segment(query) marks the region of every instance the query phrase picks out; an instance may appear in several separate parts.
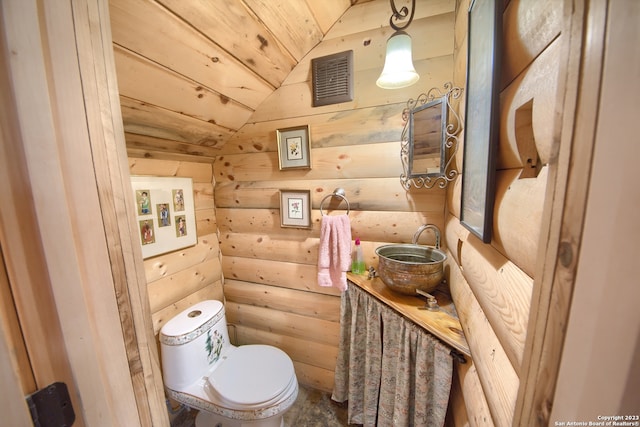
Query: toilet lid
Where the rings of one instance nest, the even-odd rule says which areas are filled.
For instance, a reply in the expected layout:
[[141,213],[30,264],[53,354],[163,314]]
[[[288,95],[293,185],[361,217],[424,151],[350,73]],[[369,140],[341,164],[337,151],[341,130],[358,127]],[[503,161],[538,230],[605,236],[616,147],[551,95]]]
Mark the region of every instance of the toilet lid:
[[236,348],[229,356],[208,378],[209,385],[226,401],[237,405],[254,405],[269,401],[283,393],[290,383],[294,372],[292,361],[282,350],[271,346],[261,345],[244,345]]

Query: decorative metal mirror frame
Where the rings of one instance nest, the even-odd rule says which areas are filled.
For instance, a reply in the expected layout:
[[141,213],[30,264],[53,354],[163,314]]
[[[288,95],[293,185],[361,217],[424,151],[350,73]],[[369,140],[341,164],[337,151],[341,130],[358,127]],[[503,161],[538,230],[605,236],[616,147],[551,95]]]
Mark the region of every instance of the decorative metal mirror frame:
[[[458,98],[462,95],[463,89],[452,85],[452,83],[448,82],[444,84],[444,90],[437,88],[432,88],[426,93],[422,93],[415,99],[409,99],[405,108],[402,113],[402,117],[405,124],[401,136],[401,160],[404,172],[400,175],[400,180],[403,187],[408,191],[413,185],[417,188],[432,188],[436,185],[440,188],[444,188],[455,179],[459,172],[452,168],[452,163],[459,146],[458,135],[462,129],[462,121],[456,111],[452,108],[451,101]],[[412,144],[411,116],[414,111],[427,104],[437,100],[441,98],[447,110],[447,124],[443,123],[443,131],[441,149],[441,158],[444,163],[441,167],[442,173],[437,175],[432,173],[421,175],[410,173],[411,169],[410,163],[413,157],[411,151]]]

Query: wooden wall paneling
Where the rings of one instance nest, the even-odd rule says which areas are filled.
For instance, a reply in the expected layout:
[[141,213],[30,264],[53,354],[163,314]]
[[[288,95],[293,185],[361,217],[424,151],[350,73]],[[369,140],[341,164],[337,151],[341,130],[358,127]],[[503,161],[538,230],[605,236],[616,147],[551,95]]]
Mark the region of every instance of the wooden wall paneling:
[[[483,244],[473,236],[469,234],[461,246],[460,255],[461,268],[465,279],[471,288],[510,360],[515,371],[519,374],[523,355],[533,284],[533,280],[510,261],[490,246]],[[462,227],[456,217],[451,217],[446,226],[451,227]]]
[[[308,82],[311,76],[311,59],[320,57],[347,50],[353,50],[354,59],[353,68],[355,75],[373,70],[381,71],[380,62],[385,55],[387,41],[394,31],[388,24],[391,9],[387,4],[387,17],[380,25],[358,32],[352,27],[350,35],[343,35],[336,38],[326,38],[317,46],[313,50],[313,55],[308,55],[304,58],[300,62],[284,81],[282,86]],[[454,15],[451,10],[443,13],[423,18],[414,17],[411,27],[408,32],[414,41],[429,41],[427,42],[414,42],[412,46],[412,56],[414,63],[429,59],[450,55],[453,49],[453,23]],[[417,7],[415,11],[428,10],[428,7]],[[367,14],[367,23],[372,24],[369,20],[371,16]],[[425,85],[417,83],[418,90]],[[417,92],[414,97],[419,96]],[[367,43],[362,42],[367,39]]]
[[166,109],[177,111],[203,121],[209,121],[230,129],[238,129],[247,121],[253,110],[215,92],[208,88],[173,71],[161,67],[157,64],[133,52],[114,45],[114,51],[118,76],[119,94],[135,99]]
[[[317,265],[319,237],[297,238],[292,236],[260,234],[230,233],[224,233],[221,237],[221,249],[226,256],[241,257],[315,265]],[[360,240],[366,265],[377,267],[378,261],[374,251],[379,246],[390,243],[389,238],[384,241],[376,241]],[[435,246],[435,239],[433,235],[429,236],[426,231],[418,243]],[[402,239],[397,243],[410,243],[410,239]],[[368,231],[361,233],[370,238]]]
[[277,152],[277,141],[276,130],[306,124],[310,126],[311,142],[311,148],[317,148],[378,143],[400,141],[403,126],[402,111],[406,106],[406,99],[402,102],[319,114],[246,124],[231,137],[220,150],[220,155],[259,152]]
[[[282,255],[272,253],[263,255],[269,246],[262,248],[258,253],[245,251],[232,248],[225,255],[223,263],[223,271],[226,278],[288,287],[293,289],[310,290],[316,292],[327,293],[326,288],[317,287],[316,275],[317,271],[317,239],[313,239],[316,243],[313,249],[307,251],[305,255],[286,255],[293,254],[299,246],[294,242],[283,242],[279,247],[282,251]],[[378,267],[378,259],[375,253],[376,248],[390,242],[371,242],[362,240],[364,260],[367,266]],[[435,244],[433,235],[430,239],[420,239],[420,244]],[[410,241],[404,241],[401,243],[410,243]]]
[[525,68],[560,34],[563,24],[563,3],[552,0],[535,1],[519,0],[513,0],[506,6],[503,17],[503,50],[501,72],[501,88],[505,87]]
[[201,210],[195,211],[196,223],[196,230],[199,235],[208,235],[216,233],[217,229],[217,222],[213,210]]
[[264,330],[285,336],[289,336],[300,339],[311,340],[319,343],[336,346],[339,340],[340,328],[340,323],[299,314],[274,310],[267,308],[227,301],[226,310],[227,319],[230,324]]
[[14,372],[19,384],[18,390],[20,390],[22,395],[33,393],[37,390],[36,383],[32,369],[22,331],[10,285],[3,254],[0,246],[0,331],[8,351],[7,357],[9,362],[7,366],[11,367]]
[[[226,278],[224,292],[228,301],[245,304],[309,316],[313,316],[319,319],[335,322],[339,322],[339,314],[340,304],[339,291],[335,290],[334,295],[311,292],[304,292],[300,290],[240,281]],[[333,288],[321,288],[331,292]]]
[[456,0],[455,11],[454,41],[454,50],[461,53],[461,56],[465,58],[465,63],[467,54],[466,50],[463,46],[464,43],[466,45],[468,29],[468,13],[470,2],[470,0]]
[[[423,213],[360,211],[350,213],[352,237],[357,236],[366,241],[395,243],[410,243],[414,234],[420,226],[426,223],[433,223],[443,230],[444,222],[442,214],[424,215]],[[312,229],[303,229],[297,230],[289,229],[285,230],[280,227],[279,210],[229,209],[217,208],[220,233],[224,238],[225,233],[263,233],[284,235],[303,241],[309,238],[319,238],[320,222],[321,214],[317,211],[312,211]],[[433,242],[431,234],[427,232],[419,239],[422,244]]]
[[195,162],[212,163],[219,152],[219,150],[210,147],[160,138],[132,133],[125,133],[128,157],[148,158],[164,160],[169,159],[175,159]]
[[[232,130],[225,128],[214,123],[178,113],[121,95],[120,102],[123,114],[124,130],[130,134],[138,134],[158,138],[210,147],[219,147],[232,134]],[[157,151],[160,146],[154,147]]]
[[340,295],[339,291],[332,287],[321,287],[317,285],[317,266],[315,265],[280,262],[247,258],[234,257],[225,255],[223,262],[223,273],[226,279],[232,279],[283,287],[305,291],[309,291],[331,295]]
[[381,68],[370,69],[355,73],[354,80],[354,92],[356,96],[354,101],[319,107],[312,107],[312,92],[309,81],[282,86],[268,97],[254,113],[248,123],[275,120],[293,117],[299,117],[336,111],[343,111],[392,103],[405,103],[411,97],[417,97],[420,93],[428,90],[433,87],[441,87],[446,82],[451,81],[452,77],[453,54],[437,57],[414,62],[415,70],[422,76],[418,87],[412,87],[408,95],[408,90],[392,92],[376,87],[375,82],[380,74]]
[[497,426],[511,426],[513,419],[519,384],[518,377],[509,360],[506,353],[473,293],[456,264],[447,261],[450,280],[450,288],[463,329],[473,357],[474,365],[477,370],[483,392],[490,410],[493,422]]
[[[537,261],[538,237],[540,233],[546,191],[547,173],[547,167],[541,173],[537,178],[518,179],[520,169],[498,171],[496,175],[496,189],[494,211],[494,231],[491,245],[526,273],[533,278]],[[454,201],[448,205],[450,213],[458,218],[460,194],[461,187],[458,179],[451,188],[448,200]]]
[[496,160],[498,169],[523,167],[517,141],[517,133],[515,116],[517,110],[531,100],[533,100],[531,130],[534,136],[535,145],[543,165],[549,163],[559,139],[559,128],[554,125],[557,115],[561,113],[558,109],[556,103],[558,95],[558,75],[561,58],[561,37],[557,37],[549,46],[501,92],[500,99],[500,139]]
[[[366,2],[359,2],[351,1],[355,5],[349,9],[340,18],[338,22],[327,32],[323,41],[337,39],[355,34],[363,33],[375,29],[382,29],[388,26],[391,10],[388,2],[380,2],[376,1]],[[415,8],[414,23],[427,18],[449,13],[455,10],[455,0],[431,0],[420,4]],[[412,31],[421,24],[412,24],[411,29]]]
[[215,177],[217,182],[240,181],[265,181],[303,179],[328,179],[365,177],[369,178],[399,176],[402,171],[400,156],[399,142],[341,147],[332,147],[313,149],[311,155],[311,169],[291,170],[280,171],[277,152],[227,155],[217,158],[215,165]]
[[128,161],[131,175],[163,176],[168,177],[190,177],[196,183],[213,183],[213,170],[211,164],[204,164],[192,162],[186,162],[174,159],[167,159],[163,160],[139,158],[129,158]]
[[316,22],[312,12],[305,1],[290,3],[285,7],[263,0],[244,0],[244,2],[256,15],[260,21],[264,22],[271,31],[281,45],[298,61],[308,52],[321,41],[324,35],[318,26],[308,26],[303,23]]
[[496,175],[496,200],[494,208],[494,231],[491,245],[500,252],[505,255],[515,264],[530,276],[534,277],[538,259],[536,255],[540,236],[548,173],[548,168],[544,167],[538,177],[532,178],[519,179],[520,170],[512,170],[498,171]]
[[195,246],[181,250],[156,256],[144,262],[145,272],[145,276],[148,282],[153,282],[162,278],[170,276],[188,268],[218,258],[219,254],[219,247],[217,235],[212,234],[206,235],[199,235],[197,243]]
[[451,257],[452,263],[454,260],[458,268],[461,264],[462,254],[462,244],[467,241],[470,233],[468,229],[460,225],[459,219],[450,213],[447,216],[445,224],[445,230],[443,235],[443,239],[446,243],[446,246]]
[[199,235],[196,245],[185,249],[153,257],[144,262],[145,276],[149,283],[174,274],[190,267],[196,265],[218,258],[220,250],[218,244],[218,237],[214,234],[208,235]]
[[455,367],[451,386],[450,399],[449,397],[447,420],[444,426],[461,427],[470,427],[471,425],[469,421],[463,393],[458,380],[459,375],[456,371],[458,367]]
[[337,354],[337,343],[330,345],[320,343],[313,340],[303,339],[285,335],[281,335],[261,329],[256,329],[239,325],[235,325],[239,345],[251,343],[269,344],[270,343],[286,352],[295,361],[329,370],[335,369]]
[[202,211],[204,210],[213,211],[214,205],[213,186],[211,182],[205,183],[195,182],[193,183],[194,203],[194,207],[195,211]]
[[[243,233],[241,232],[254,233],[277,232],[281,230],[280,223],[280,214],[279,210],[271,209],[231,209],[218,207],[216,210],[218,225],[222,239],[225,233]],[[287,235],[295,236],[301,239],[311,236],[312,231],[308,229],[288,229]]]
[[277,261],[284,261],[314,265],[317,263],[318,251],[318,238],[312,237],[266,234],[256,234],[244,233],[222,232],[221,235],[220,248],[226,256],[230,256],[261,259]]
[[334,0],[322,2],[317,2],[313,0],[305,0],[307,7],[311,10],[316,21],[322,33],[325,34],[351,5],[351,0]]
[[[322,200],[327,196],[331,195],[336,188],[343,188],[352,211],[383,211],[422,212],[426,215],[443,212],[443,201],[445,190],[436,188],[428,191],[422,191],[415,189],[407,191],[400,187],[399,175],[394,177],[345,179],[309,179],[297,181],[271,180],[244,181],[219,183],[216,187],[215,201],[218,208],[249,208],[278,209],[280,205],[279,189],[306,189],[311,190],[311,197],[312,209],[319,210]],[[346,211],[346,204],[341,198],[328,198],[323,205],[323,211],[326,215],[330,211]]]
[[307,385],[315,389],[330,393],[333,391],[334,381],[334,371],[317,367],[294,361],[294,366],[297,378],[299,383]]
[[465,364],[461,365],[456,365],[457,371],[456,377],[454,377],[457,387],[455,391],[459,390],[464,398],[464,404],[466,408],[467,419],[470,427],[490,427],[495,425],[481,384],[475,364],[472,359]]
[[[467,53],[468,47],[467,45],[468,41],[466,38],[461,42],[460,48],[454,54],[453,77],[452,81],[454,86],[462,88],[466,90],[467,59]],[[463,91],[463,97],[466,95]]]
[[[237,58],[241,58],[246,65],[275,88],[279,87],[287,75],[294,67],[295,59],[279,42],[273,34],[265,31],[263,26],[255,15],[251,15],[252,19],[246,19],[245,3],[219,3],[215,2],[195,3],[187,3],[180,0],[161,0],[160,2],[174,13],[192,25],[209,39],[214,41],[223,49],[228,52],[233,52]],[[246,35],[246,43],[237,43],[237,32],[240,27]],[[271,7],[278,7],[275,3]]]
[[24,393],[29,391],[24,388],[24,383],[21,382],[17,375],[15,361],[12,357],[11,340],[5,333],[5,329],[0,326],[0,381],[3,386],[3,397],[0,401],[0,409],[3,415],[3,422],[8,425],[19,426],[28,426],[33,423],[29,409],[24,398]]
[[109,0],[114,43],[126,49],[134,51],[152,61],[162,64],[178,74],[187,75],[204,86],[222,95],[235,100],[253,110],[273,91],[273,87],[256,74],[247,69],[242,63],[157,2],[146,0],[127,1],[121,0]]
[[220,279],[222,269],[218,257],[205,262],[199,263],[171,275],[149,283],[147,287],[148,291],[150,307],[152,312],[156,312],[181,299],[205,287],[213,284]]
[[447,192],[446,203],[447,212],[459,219],[461,210],[462,178],[461,174],[452,181],[447,188]]

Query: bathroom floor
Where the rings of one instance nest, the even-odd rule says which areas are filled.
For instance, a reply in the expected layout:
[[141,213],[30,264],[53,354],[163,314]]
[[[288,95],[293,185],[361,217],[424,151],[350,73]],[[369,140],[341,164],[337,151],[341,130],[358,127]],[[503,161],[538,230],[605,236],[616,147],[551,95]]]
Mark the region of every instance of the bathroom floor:
[[[334,427],[347,426],[347,405],[338,403],[331,400],[330,393],[320,391],[304,386],[300,385],[298,396],[294,405],[284,416],[284,427]],[[175,416],[171,423],[171,427],[193,427],[197,410],[185,410]]]

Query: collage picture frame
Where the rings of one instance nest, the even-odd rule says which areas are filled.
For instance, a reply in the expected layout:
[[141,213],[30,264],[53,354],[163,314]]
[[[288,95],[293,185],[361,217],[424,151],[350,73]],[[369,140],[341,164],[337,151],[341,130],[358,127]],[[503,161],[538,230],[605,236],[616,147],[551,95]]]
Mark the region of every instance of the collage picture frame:
[[142,251],[143,259],[195,245],[197,240],[192,178],[186,178],[136,176],[131,176],[131,182],[136,209],[136,219]]

